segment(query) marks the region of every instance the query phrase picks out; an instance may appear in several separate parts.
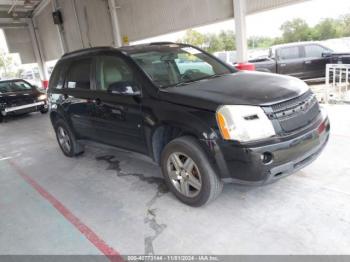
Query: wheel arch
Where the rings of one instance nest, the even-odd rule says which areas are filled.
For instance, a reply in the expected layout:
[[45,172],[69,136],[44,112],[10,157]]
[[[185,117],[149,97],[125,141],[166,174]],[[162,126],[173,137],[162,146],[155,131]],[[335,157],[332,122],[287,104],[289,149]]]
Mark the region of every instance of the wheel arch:
[[151,132],[150,141],[151,154],[154,160],[158,165],[160,162],[162,152],[167,144],[173,140],[179,137],[188,136],[195,138],[198,142],[206,154],[209,160],[215,164],[215,159],[212,151],[210,147],[210,140],[205,137],[205,131],[201,132],[192,128],[187,125],[178,125],[174,123],[162,122],[154,128],[152,134]]

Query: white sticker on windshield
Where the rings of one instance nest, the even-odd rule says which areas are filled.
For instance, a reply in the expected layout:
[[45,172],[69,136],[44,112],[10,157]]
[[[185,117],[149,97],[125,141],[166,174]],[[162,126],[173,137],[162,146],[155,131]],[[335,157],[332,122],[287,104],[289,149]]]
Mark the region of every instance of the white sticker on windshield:
[[182,49],[182,50],[188,53],[193,55],[197,54],[202,53],[201,51],[192,47],[184,47],[180,49]]

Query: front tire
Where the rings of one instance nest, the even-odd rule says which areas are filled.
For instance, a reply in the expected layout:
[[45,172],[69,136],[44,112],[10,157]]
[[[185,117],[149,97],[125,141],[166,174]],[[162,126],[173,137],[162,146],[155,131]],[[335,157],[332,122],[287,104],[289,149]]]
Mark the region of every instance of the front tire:
[[185,136],[176,139],[170,142],[164,149],[162,153],[161,160],[162,173],[168,186],[178,199],[188,205],[197,207],[207,204],[216,198],[222,192],[223,184],[217,175],[211,165],[207,156],[195,138],[189,136]]
[[46,108],[44,108],[40,110],[41,115],[42,114],[44,114],[48,113],[48,109]]
[[85,151],[84,150],[83,146],[78,143],[73,133],[67,124],[61,119],[60,119],[55,122],[55,127],[56,137],[59,145],[63,153],[68,157],[73,157],[83,153]]

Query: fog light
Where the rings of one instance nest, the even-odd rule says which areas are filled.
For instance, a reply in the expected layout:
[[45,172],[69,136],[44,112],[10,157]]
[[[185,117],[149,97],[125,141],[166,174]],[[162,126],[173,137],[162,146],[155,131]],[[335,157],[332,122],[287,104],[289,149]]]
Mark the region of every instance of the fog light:
[[266,152],[261,155],[261,160],[264,164],[268,164],[272,162],[273,160],[273,156],[270,152]]

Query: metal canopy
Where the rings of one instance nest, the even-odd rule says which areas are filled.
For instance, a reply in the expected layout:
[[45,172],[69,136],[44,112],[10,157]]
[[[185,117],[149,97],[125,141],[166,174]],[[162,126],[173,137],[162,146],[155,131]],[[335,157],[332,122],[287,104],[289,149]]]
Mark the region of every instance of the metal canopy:
[[26,25],[25,18],[31,17],[32,13],[36,7],[37,7],[41,0],[0,0],[0,28],[25,26]]
[[[246,38],[245,33],[245,15],[255,13],[309,0],[179,0],[50,0],[0,0],[0,28],[5,28],[5,34],[10,52],[16,52],[20,54],[23,62],[37,62],[43,79],[47,79],[46,61],[59,58],[63,53],[89,47],[110,45],[120,46],[121,40],[135,41],[151,37],[226,20],[236,17],[236,39],[238,43],[238,52],[241,56],[241,61],[245,61]],[[55,25],[51,13],[56,10],[61,10],[63,25]]]

